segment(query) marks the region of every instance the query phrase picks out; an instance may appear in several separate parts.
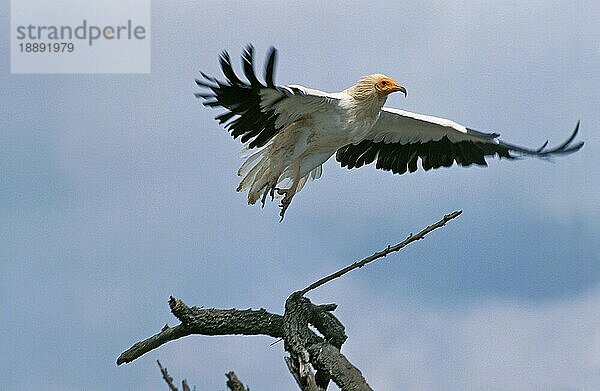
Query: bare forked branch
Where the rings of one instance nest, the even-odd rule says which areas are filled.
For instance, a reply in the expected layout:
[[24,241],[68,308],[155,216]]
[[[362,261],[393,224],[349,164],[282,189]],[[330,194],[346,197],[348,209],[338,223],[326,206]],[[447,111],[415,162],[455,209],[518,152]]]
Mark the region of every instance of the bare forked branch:
[[[156,334],[142,341],[136,343],[118,357],[117,364],[128,363],[168,342],[191,334],[208,335],[267,335],[284,341],[284,348],[290,354],[285,359],[287,366],[302,391],[325,391],[331,380],[342,390],[363,391],[373,391],[357,368],[339,351],[347,338],[343,324],[331,313],[337,308],[335,304],[314,305],[304,294],[369,263],[400,250],[412,242],[422,239],[430,232],[445,225],[449,221],[459,216],[462,212],[456,211],[449,214],[415,234],[411,234],[403,241],[373,254],[313,283],[302,290],[292,293],[285,302],[285,311],[283,315],[270,313],[264,309],[254,310],[222,309],[195,307],[189,307],[181,300],[171,297],[169,303],[171,311],[181,323],[173,327],[166,325]],[[233,391],[248,391],[232,371],[226,374],[228,388]],[[178,391],[167,371],[159,362],[161,372],[171,391]],[[189,387],[184,380],[183,391],[188,391]]]
[[278,338],[283,337],[282,330],[283,316],[270,313],[263,309],[257,310],[218,309],[210,308],[189,307],[181,300],[171,297],[169,303],[172,312],[182,323],[173,327],[166,325],[156,334],[142,341],[136,343],[120,355],[117,360],[118,365],[128,363],[170,341],[194,334],[205,335],[266,335]]
[[226,384],[228,388],[232,391],[250,391],[249,388],[245,387],[243,383],[241,382],[233,371],[228,372],[224,375],[227,377],[227,382]]
[[[179,391],[178,389],[173,382],[173,378],[168,374],[167,368],[163,367],[160,362],[158,359],[157,362],[164,379],[168,386],[170,391]],[[190,391],[190,388],[185,379],[182,382],[182,390],[185,391]]]
[[393,252],[397,252],[404,247],[413,242],[424,238],[430,232],[445,225],[449,221],[459,216],[463,212],[459,210],[446,215],[440,220],[435,223],[428,226],[416,234],[411,234],[403,241],[393,246],[389,246],[385,249],[341,269],[336,272],[318,280],[300,291],[302,295],[335,279],[357,268],[361,268],[367,264],[380,258],[384,257]]

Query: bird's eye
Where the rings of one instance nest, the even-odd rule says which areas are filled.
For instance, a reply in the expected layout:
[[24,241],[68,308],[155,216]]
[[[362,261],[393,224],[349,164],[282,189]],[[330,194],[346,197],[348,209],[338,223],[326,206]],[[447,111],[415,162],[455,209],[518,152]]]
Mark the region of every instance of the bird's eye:
[[380,83],[384,86],[388,84],[388,82],[384,80],[385,81],[383,81]]

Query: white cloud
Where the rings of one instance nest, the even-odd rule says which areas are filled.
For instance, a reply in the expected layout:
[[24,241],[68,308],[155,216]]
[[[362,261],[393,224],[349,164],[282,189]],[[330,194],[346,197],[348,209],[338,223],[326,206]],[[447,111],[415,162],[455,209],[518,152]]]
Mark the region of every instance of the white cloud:
[[467,389],[480,390],[588,390],[600,388],[600,313],[598,309],[600,289],[580,296],[543,304],[529,305],[507,302],[487,302],[468,309],[435,309],[404,302],[383,304],[377,297],[357,299],[352,310],[343,317],[359,313],[360,319],[341,319],[348,327],[349,340],[344,350],[355,364],[360,367],[374,389],[447,390]]

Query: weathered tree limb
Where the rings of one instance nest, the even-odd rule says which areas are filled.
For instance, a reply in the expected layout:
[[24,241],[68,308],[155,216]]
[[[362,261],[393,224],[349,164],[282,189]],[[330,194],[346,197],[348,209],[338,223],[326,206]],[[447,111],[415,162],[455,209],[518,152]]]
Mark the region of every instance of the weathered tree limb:
[[308,348],[312,363],[329,376],[340,389],[346,391],[373,391],[366,381],[359,369],[354,366],[340,351],[339,349],[332,345],[325,342],[311,345]]
[[[250,389],[245,387],[243,383],[241,382],[233,371],[231,371],[225,374],[227,380],[226,385],[230,391],[250,391]],[[158,359],[157,362],[164,379],[168,386],[170,391],[179,391],[175,385],[172,377],[168,373],[167,368],[162,366]],[[186,379],[182,380],[182,391],[191,391]]]
[[[326,389],[331,378],[342,390],[365,391],[373,391],[358,369],[354,367],[340,351],[339,348],[346,339],[343,326],[331,313],[325,312],[324,308],[332,310],[333,305],[320,306],[312,304],[309,299],[302,296],[300,292],[293,292],[286,301],[284,319],[284,346],[291,356],[285,359],[288,367],[302,391],[318,391]],[[344,365],[340,371],[331,371],[331,363],[343,363]],[[325,338],[316,335],[313,331],[309,329],[308,324],[312,324]],[[317,369],[317,374],[312,374],[311,365]],[[339,346],[337,347],[330,343],[329,338]]]
[[[334,304],[329,306],[329,310],[321,310],[313,311],[313,315],[310,322],[323,336],[325,340],[340,350],[340,348],[347,338],[343,324],[329,311],[333,311],[337,306]],[[312,363],[316,370],[315,379],[318,386],[326,390],[330,380],[330,378],[327,371],[319,368],[319,366]],[[318,309],[326,309],[326,306],[321,305]]]
[[301,378],[300,371],[297,366],[297,363],[290,357],[284,357],[284,360],[289,371],[299,388],[304,391],[305,387],[304,383],[307,382]]
[[[285,310],[291,314],[283,316],[270,313],[263,309],[259,310],[229,310],[207,309],[188,306],[179,299],[171,298],[169,302],[172,312],[182,321],[180,325],[173,327],[166,326],[157,334],[143,341],[137,343],[120,355],[117,361],[118,364],[130,362],[169,341],[193,334],[212,335],[242,334],[247,335],[269,335],[276,338],[282,337],[286,342],[285,329],[289,329],[292,336],[289,340],[293,341],[290,350],[301,353],[303,366],[302,370],[303,378],[310,378],[314,379],[309,366],[312,360],[308,347],[317,344],[330,344],[328,341],[340,346],[347,337],[341,324],[330,312],[336,308],[335,304],[319,305],[314,305],[306,298],[300,296],[296,293],[291,295]],[[346,360],[335,345],[330,345],[335,349],[326,351],[325,356],[332,355],[329,360],[336,362]],[[319,353],[319,361],[313,362],[316,368],[321,368],[320,363],[326,363],[323,353]],[[302,317],[305,327],[298,327],[294,325],[298,316]],[[307,327],[310,322],[325,338],[321,337]],[[333,380],[344,383],[343,375],[339,375]],[[311,379],[310,383],[316,388],[316,381]],[[286,317],[290,323],[284,327]],[[329,374],[324,378],[329,380]]]
[[173,379],[168,373],[167,369],[162,366],[159,360],[157,360],[157,363],[159,367],[163,377],[169,388],[169,390],[174,391],[178,391],[178,388],[174,385],[173,380]]
[[243,383],[241,382],[233,371],[232,371],[225,374],[228,380],[227,380],[226,384],[230,391],[250,391],[250,389],[245,387]]
[[[173,378],[168,374],[167,368],[164,368],[161,364],[159,360],[157,360],[157,363],[163,376],[163,378],[169,387],[169,391],[179,391],[178,389],[173,382]],[[185,379],[182,382],[182,387],[183,391],[190,391],[190,388]]]
[[128,363],[136,359],[146,353],[155,349],[168,342],[191,334],[184,325],[181,324],[172,328],[166,325],[162,328],[160,332],[143,341],[138,342],[119,356],[117,360],[117,365],[120,365],[124,363]]
[[216,309],[212,308],[207,309],[195,307],[189,307],[180,300],[171,297],[169,303],[172,312],[182,323],[174,327],[164,326],[160,332],[145,340],[136,343],[117,358],[117,365],[128,363],[170,341],[194,334],[209,335],[266,335],[278,338],[283,337],[283,316],[270,313],[263,309],[257,310]]
[[[145,340],[138,342],[119,356],[117,364],[128,363],[169,341],[193,334],[210,335],[266,335],[284,340],[284,349],[291,354],[285,358],[288,368],[303,391],[321,391],[326,389],[331,379],[344,391],[373,391],[359,371],[339,350],[347,338],[343,325],[331,312],[336,309],[336,304],[314,305],[304,295],[308,292],[330,281],[400,249],[417,240],[423,239],[428,233],[444,225],[461,214],[461,211],[455,211],[417,233],[409,235],[404,241],[373,254],[315,282],[302,290],[292,293],[286,301],[284,315],[269,313],[265,309],[255,310],[224,309],[189,307],[183,301],[170,297],[169,304],[172,312],[182,323],[174,327],[164,326],[160,332]],[[164,379],[173,391],[172,379],[159,363]],[[233,391],[236,384],[234,374],[229,372],[227,385]],[[315,327],[320,335],[309,328],[309,324]],[[241,386],[240,390],[249,391],[238,381]],[[184,382],[184,391],[190,389]],[[316,369],[315,375],[312,368]]]
[[193,334],[212,335],[267,335],[276,338],[282,337],[281,331],[282,325],[282,319],[281,315],[273,314],[268,312],[264,309],[255,310],[219,309],[212,308],[208,309],[196,307],[189,307],[181,300],[171,297],[169,303],[172,312]]
[[294,292],[286,301],[283,326],[284,328],[284,349],[290,353],[290,357],[286,361],[288,368],[293,375],[298,385],[302,391],[319,391],[323,389],[317,385],[315,376],[311,369],[310,358],[307,348],[312,337],[314,342],[318,342],[321,338],[317,336],[307,327],[313,317],[312,312],[314,308],[308,299],[303,297],[298,292]]
[[300,291],[303,295],[316,288],[357,268],[360,268],[373,261],[394,252],[398,251],[412,242],[422,239],[430,232],[444,225],[451,220],[459,216],[463,212],[459,210],[446,215],[440,220],[435,223],[430,225],[414,235],[410,234],[405,240],[393,246],[389,246],[385,249],[352,264],[336,272],[318,280]]

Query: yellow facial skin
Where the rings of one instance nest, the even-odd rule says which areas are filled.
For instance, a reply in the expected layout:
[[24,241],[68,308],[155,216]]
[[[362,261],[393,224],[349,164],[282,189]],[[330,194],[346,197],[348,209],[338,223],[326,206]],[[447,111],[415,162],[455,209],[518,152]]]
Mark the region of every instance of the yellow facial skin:
[[394,92],[402,92],[406,96],[407,92],[405,88],[399,84],[394,80],[388,77],[381,77],[375,85],[375,88],[378,93],[387,95]]

